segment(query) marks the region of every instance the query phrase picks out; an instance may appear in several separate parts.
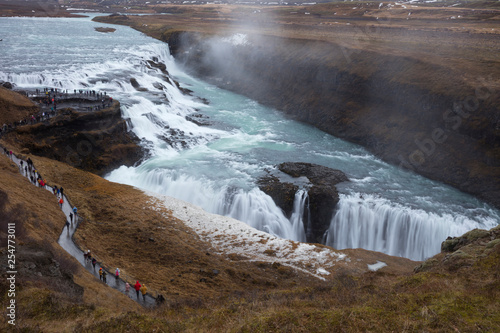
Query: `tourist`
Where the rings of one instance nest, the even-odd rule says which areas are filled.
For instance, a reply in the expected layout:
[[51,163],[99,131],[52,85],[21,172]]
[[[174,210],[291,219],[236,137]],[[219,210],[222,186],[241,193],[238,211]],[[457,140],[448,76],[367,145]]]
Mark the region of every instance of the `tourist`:
[[145,285],[146,284],[143,284],[140,290],[142,294],[143,298],[143,300],[144,302],[146,298],[147,288]]
[[125,292],[128,293],[130,289],[130,284],[127,282],[125,285]]
[[103,272],[102,268],[102,266],[99,270],[99,275],[101,281],[102,279]]
[[70,211],[69,215],[71,223],[73,222],[73,215]]
[[119,268],[116,268],[115,274],[115,278],[118,279],[120,274],[120,272]]
[[96,262],[97,262],[95,258],[93,256],[91,263],[92,261],[93,269],[95,271]]
[[[60,197],[59,203],[62,210],[63,202],[64,202],[62,197],[61,199]],[[40,183],[42,186],[43,181]]]
[[63,196],[63,189],[62,185],[59,189],[59,191],[62,198]]
[[134,284],[134,288],[136,291],[137,299],[139,299],[139,292],[141,288],[141,285],[137,279],[135,286]]
[[107,283],[106,279],[107,273],[104,269],[102,273],[103,281],[105,283]]

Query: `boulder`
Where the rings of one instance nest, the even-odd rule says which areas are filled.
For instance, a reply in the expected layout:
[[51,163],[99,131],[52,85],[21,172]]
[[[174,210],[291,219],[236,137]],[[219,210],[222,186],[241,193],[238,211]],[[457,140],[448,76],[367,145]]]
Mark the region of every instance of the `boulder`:
[[336,206],[339,200],[339,197],[335,185],[344,181],[348,181],[347,176],[341,171],[310,163],[288,162],[278,165],[278,170],[296,179],[300,177],[307,177],[308,184],[297,185],[292,182],[280,180],[277,176],[270,176],[262,177],[257,183],[260,189],[267,194],[272,197],[277,206],[283,210],[286,216],[290,217],[293,211],[294,200],[296,192],[302,187],[306,187],[308,195],[308,201],[307,203],[309,210],[304,213],[303,219],[305,222],[306,238],[307,242],[314,243],[321,243],[324,235],[330,224]]
[[2,85],[4,88],[12,90],[10,89],[13,89],[13,84],[9,82],[4,82]]

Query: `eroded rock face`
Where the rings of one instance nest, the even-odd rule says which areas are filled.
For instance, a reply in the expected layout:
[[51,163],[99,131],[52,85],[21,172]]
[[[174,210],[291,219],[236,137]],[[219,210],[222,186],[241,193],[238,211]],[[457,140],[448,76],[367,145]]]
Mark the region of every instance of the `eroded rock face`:
[[103,175],[121,165],[132,165],[141,159],[144,155],[144,151],[139,145],[139,140],[133,133],[128,131],[126,121],[121,117],[120,104],[117,100],[109,108],[92,112],[80,112],[70,109],[61,110],[57,116],[52,118],[47,122],[17,127],[15,131],[6,135],[6,140],[15,140],[17,144],[21,145],[23,153],[29,153],[54,159],[96,174]]
[[[308,163],[301,163],[287,162],[278,165],[278,169],[282,172],[294,178],[305,177],[310,181],[306,186],[308,195],[308,209],[309,216],[304,216],[307,242],[314,243],[321,243],[324,234],[328,228],[334,212],[334,208],[339,201],[339,197],[335,185],[344,181],[348,181],[347,176],[341,171],[333,169],[324,166]],[[294,205],[295,195],[301,186],[287,181],[281,181],[277,176],[268,176],[260,179],[258,183],[260,189],[264,192],[272,197],[278,207],[282,209],[286,216],[290,217],[293,211]]]

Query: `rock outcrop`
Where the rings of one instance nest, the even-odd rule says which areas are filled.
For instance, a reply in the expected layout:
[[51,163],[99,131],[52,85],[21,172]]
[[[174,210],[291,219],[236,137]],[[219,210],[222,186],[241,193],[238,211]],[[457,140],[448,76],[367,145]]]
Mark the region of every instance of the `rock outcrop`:
[[324,235],[329,226],[334,212],[334,208],[340,199],[335,185],[344,181],[348,181],[347,177],[343,172],[319,165],[308,163],[301,163],[287,162],[278,165],[278,169],[282,172],[296,179],[306,176],[308,183],[301,186],[287,181],[281,181],[277,176],[271,175],[260,179],[258,183],[260,189],[273,198],[277,206],[281,208],[289,218],[293,212],[295,196],[298,190],[303,186],[307,191],[308,197],[307,201],[308,209],[304,213],[303,219],[305,223],[307,242],[314,243],[321,243]]
[[126,121],[121,117],[120,104],[116,99],[110,107],[99,111],[85,112],[79,112],[69,108],[59,111],[58,115],[45,122],[32,125],[18,126],[15,130],[4,137],[5,141],[14,146],[18,146],[21,152],[42,156],[64,162],[87,171],[102,175],[122,165],[133,165],[143,157],[144,153],[142,148],[138,145],[139,140],[133,133],[128,131]]
[[468,270],[474,270],[474,266],[481,266],[490,269],[496,270],[496,279],[499,275],[500,243],[500,225],[489,230],[475,229],[470,231],[459,237],[450,237],[442,243],[441,249],[441,253],[425,261],[415,268],[415,272],[437,272],[441,271],[452,272],[460,271],[462,273]]

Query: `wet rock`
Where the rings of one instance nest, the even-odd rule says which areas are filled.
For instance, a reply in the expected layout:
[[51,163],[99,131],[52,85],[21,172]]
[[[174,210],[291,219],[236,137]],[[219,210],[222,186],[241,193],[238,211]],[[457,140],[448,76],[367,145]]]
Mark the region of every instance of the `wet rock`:
[[191,114],[193,115],[186,116],[185,119],[194,123],[198,125],[199,126],[208,126],[212,124],[209,120],[209,117],[201,114]]
[[115,28],[103,27],[95,27],[94,29],[99,32],[106,33],[110,33],[116,31],[116,29]]
[[5,82],[1,85],[5,88],[8,89],[13,89],[13,84],[9,82]]
[[148,91],[148,89],[146,88],[141,87],[140,85],[135,78],[130,78],[130,82],[133,87],[138,91]]
[[154,82],[153,85],[156,89],[161,90],[165,89],[165,86],[162,84],[158,82]]
[[266,176],[261,178],[257,182],[257,184],[262,191],[272,197],[275,203],[275,204],[283,210],[286,216],[290,217],[292,213],[293,209],[295,194],[299,188],[298,186],[288,182],[283,182],[278,178],[274,176]]
[[[303,218],[305,222],[307,242],[316,243],[321,243],[324,235],[329,226],[334,212],[334,208],[339,201],[339,197],[335,185],[344,181],[348,181],[347,177],[342,171],[329,168],[324,166],[308,163],[287,162],[278,165],[278,169],[283,172],[296,179],[302,177],[306,177],[310,183],[306,185],[307,191],[309,212],[305,212]],[[272,197],[278,207],[280,207],[289,218],[292,215],[295,196],[300,186],[291,182],[280,180],[278,177],[270,175],[259,179],[257,184],[261,190]],[[306,221],[309,215],[311,221]]]
[[149,60],[147,61],[150,67],[159,69],[160,70],[165,74],[169,76],[169,74],[166,68],[166,66],[165,64],[158,61],[158,58],[154,57],[153,60]]

